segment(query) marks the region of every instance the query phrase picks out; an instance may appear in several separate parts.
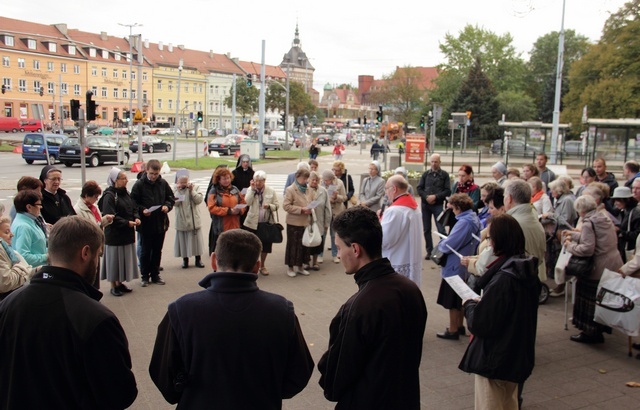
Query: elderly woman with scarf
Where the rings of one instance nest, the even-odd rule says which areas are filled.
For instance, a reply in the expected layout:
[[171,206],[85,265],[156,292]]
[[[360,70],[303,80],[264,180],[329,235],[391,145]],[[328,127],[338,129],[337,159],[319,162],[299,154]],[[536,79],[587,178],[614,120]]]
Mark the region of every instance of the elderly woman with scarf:
[[207,204],[211,217],[211,223],[209,239],[209,254],[214,252],[218,236],[223,232],[228,230],[240,228],[240,216],[246,212],[245,206],[237,207],[246,204],[244,196],[236,186],[232,185],[233,175],[231,171],[227,168],[217,168],[212,179],[212,185],[207,195]]
[[272,252],[272,243],[258,234],[260,224],[265,224],[269,222],[275,222],[274,213],[277,215],[279,204],[277,196],[273,188],[266,185],[266,180],[267,174],[263,171],[259,170],[254,173],[245,197],[248,208],[247,216],[244,222],[244,227],[258,236],[262,245],[262,250],[260,259],[261,263],[259,273],[266,276],[269,272],[265,265],[267,255]]
[[302,240],[303,234],[306,227],[310,222],[311,209],[307,207],[311,200],[311,191],[308,190],[308,180],[311,173],[305,169],[301,169],[296,172],[294,183],[285,190],[285,194],[283,202],[283,207],[286,212],[287,238],[285,256],[285,264],[288,266],[287,275],[294,278],[297,274],[306,275],[310,274],[302,266],[309,261],[309,248],[302,246]]
[[9,293],[25,284],[30,278],[35,270],[26,262],[24,258],[11,247],[13,235],[11,231],[11,220],[7,217],[0,217],[0,301],[4,299]]
[[110,172],[107,179],[108,188],[104,192],[99,204],[104,215],[113,215],[113,222],[105,227],[105,242],[102,268],[100,276],[102,280],[108,280],[111,284],[110,293],[114,296],[120,296],[133,291],[122,282],[128,282],[139,277],[135,244],[135,228],[140,225],[138,207],[136,203],[131,197],[126,187],[128,180],[126,172],[114,167]]
[[53,225],[62,217],[68,216],[76,214],[71,201],[65,190],[60,187],[62,180],[62,171],[52,165],[46,165],[41,172],[40,179],[44,186],[44,190],[42,190],[42,202],[41,215],[47,223]]
[[188,169],[181,169],[176,174],[176,185],[174,189],[174,195],[176,199],[174,207],[176,211],[175,224],[176,234],[174,244],[174,256],[183,258],[182,268],[185,269],[189,267],[189,258],[195,255],[195,266],[199,268],[205,267],[201,260],[201,256],[203,251],[203,244],[199,206],[203,201],[203,195],[200,191],[198,186],[190,182]]

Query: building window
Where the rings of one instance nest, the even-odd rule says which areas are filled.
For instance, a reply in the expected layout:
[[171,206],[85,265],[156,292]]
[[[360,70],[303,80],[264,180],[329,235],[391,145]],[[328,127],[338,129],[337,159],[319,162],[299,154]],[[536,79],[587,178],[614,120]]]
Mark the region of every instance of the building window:
[[119,92],[118,88],[114,88],[113,91],[113,98],[119,98]]
[[53,53],[57,52],[57,44],[52,42],[49,42],[48,45],[49,52],[53,52]]
[[132,80],[136,80],[136,73],[137,72],[133,71],[131,73],[131,78]]
[[118,78],[118,71],[117,69],[113,69],[113,75],[112,73],[113,78]]
[[35,93],[39,93],[40,92],[41,82],[39,81],[34,81],[33,84],[33,88]]
[[97,77],[97,67],[93,66],[92,68],[91,66],[91,75],[95,77],[96,75]]
[[28,39],[27,41],[27,45],[29,49],[35,50],[37,47],[37,45],[36,40],[32,39]]
[[114,57],[116,61],[120,61],[121,59],[121,54],[119,53],[114,53]]
[[101,97],[106,98],[107,98],[107,87],[102,87],[101,90]]
[[4,84],[7,90],[11,90],[11,78],[5,78],[7,77],[3,78],[3,86]]
[[203,85],[201,84],[199,84],[199,93],[202,94],[203,92]]
[[27,90],[27,84],[26,80],[22,79],[19,79],[19,86],[18,91],[22,92],[26,92]]
[[80,66],[78,65],[74,65],[74,74],[80,74]]
[[18,58],[18,68],[25,68],[25,59],[23,58]]
[[157,80],[157,88],[158,90],[162,90],[162,80]]
[[109,57],[109,51],[107,50],[102,50],[102,58],[104,59],[108,59]]
[[128,98],[128,89],[124,88],[122,90],[122,98],[124,99]]
[[98,90],[97,86],[92,86],[92,92],[94,96],[97,96]]
[[76,49],[75,45],[69,45],[68,48],[68,53],[71,55],[75,55],[76,53]]
[[143,81],[147,81],[148,79],[148,75],[146,71],[144,72],[143,73],[143,78],[142,76]]
[[49,72],[53,72],[54,70],[54,63],[52,62],[47,62],[47,71]]
[[74,95],[78,96],[79,95],[81,94],[81,86],[78,84],[74,84]]
[[122,79],[127,79],[127,70],[122,70]]
[[170,99],[168,101],[168,109],[171,109],[169,110],[173,109],[173,101],[174,100]]
[[67,64],[65,63],[61,63],[60,68],[60,69],[62,73],[66,73],[67,71]]
[[62,95],[68,95],[68,87],[67,83],[61,83],[61,87]]
[[8,46],[14,46],[14,37],[12,36],[6,35],[4,36],[5,44]]
[[168,81],[168,89],[169,91],[173,91],[173,83],[172,81]]
[[107,77],[107,69],[106,67],[102,67],[101,70],[102,77]]
[[3,56],[2,59],[2,66],[5,67],[10,67],[10,57],[6,56]]
[[185,83],[185,93],[188,93],[189,91],[189,83]]
[[54,94],[55,90],[54,92],[55,84],[52,82],[48,82],[47,85],[47,90],[48,94]]
[[148,100],[147,90],[143,90],[142,99],[143,99],[143,103],[146,104]]
[[211,96],[214,92],[214,87],[213,85],[209,85],[209,92]]
[[217,96],[219,93],[219,85],[218,87],[216,84],[215,89],[214,95]]
[[131,90],[131,97],[132,99],[136,99],[137,98],[136,95],[136,90]]
[[162,99],[157,99],[157,107],[158,109],[162,109]]
[[109,117],[108,116],[107,108],[103,107],[101,111],[101,118],[105,119]]
[[96,49],[92,47],[92,48],[89,49],[89,53],[90,57],[94,57],[95,59],[96,55]]
[[40,70],[40,64],[39,60],[33,60],[33,69],[36,70]]
[[196,93],[197,91],[197,84],[194,83],[193,86],[193,93]]

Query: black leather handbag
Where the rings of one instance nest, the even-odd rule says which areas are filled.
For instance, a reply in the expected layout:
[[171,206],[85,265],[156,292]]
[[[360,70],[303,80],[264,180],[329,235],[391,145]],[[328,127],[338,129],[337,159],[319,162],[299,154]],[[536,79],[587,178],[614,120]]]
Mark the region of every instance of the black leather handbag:
[[448,254],[446,254],[441,251],[436,247],[433,251],[431,255],[431,260],[439,266],[445,266],[447,261]]
[[[589,277],[593,271],[594,267],[594,256],[578,256],[572,255],[569,260],[567,265],[565,268],[565,276],[574,276],[579,279],[585,279]],[[592,221],[590,221],[592,225],[594,234],[597,239],[597,234],[595,231],[595,227]]]
[[[261,240],[262,242],[269,243],[283,243],[283,231],[284,227],[278,222],[273,223],[273,213],[270,218],[271,222],[262,222],[258,223],[257,230],[257,235]],[[277,218],[277,212],[276,215]]]

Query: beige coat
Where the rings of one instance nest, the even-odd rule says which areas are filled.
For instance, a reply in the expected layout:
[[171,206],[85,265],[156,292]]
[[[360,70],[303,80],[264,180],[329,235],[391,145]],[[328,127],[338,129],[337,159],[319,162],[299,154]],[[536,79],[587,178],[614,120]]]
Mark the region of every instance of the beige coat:
[[538,218],[537,212],[530,203],[517,205],[505,212],[515,218],[524,232],[525,240],[525,248],[527,253],[538,258],[538,275],[540,280],[543,281],[547,280],[545,259],[546,245],[546,238],[544,229]]
[[582,231],[578,232],[570,232],[571,241],[565,249],[573,255],[580,256],[594,256],[594,269],[591,275],[588,279],[593,280],[599,280],[605,268],[616,272],[623,265],[621,256],[617,248],[617,236],[614,225],[609,218],[596,210],[586,214],[583,219]]
[[[331,204],[332,216],[334,217],[346,210],[344,203],[347,199],[347,194],[343,183],[340,179],[334,178],[332,185],[337,185],[338,187],[337,191],[337,195],[334,199],[331,194],[329,198]],[[324,187],[328,190],[330,187]]]
[[0,246],[0,293],[5,293],[18,288],[27,282],[33,274],[35,270],[25,261],[23,257],[16,252],[16,254],[21,261],[12,266],[10,259],[3,246]]
[[203,194],[199,191],[199,186],[194,184],[192,191],[185,187],[183,190],[174,189],[174,196],[184,195],[184,201],[180,201],[176,200],[174,205],[175,213],[175,229],[178,231],[192,231],[201,228],[201,222],[199,206],[203,201]]
[[327,190],[323,187],[319,185],[316,190],[310,189],[313,193],[312,201],[313,200],[321,202],[315,209],[315,213],[318,225],[321,231],[321,235],[325,235],[331,223],[332,219],[332,212]]
[[283,203],[283,209],[287,212],[286,217],[286,224],[294,226],[298,226],[305,227],[309,225],[310,215],[302,214],[302,208],[306,207],[311,201],[311,190],[307,189],[306,194],[304,194],[299,190],[294,182],[293,184],[286,188]]
[[[82,198],[79,198],[74,206],[74,209],[77,215],[92,222],[97,223],[94,215],[86,204]],[[103,228],[113,222],[109,222],[105,216],[102,216],[100,226]]]
[[[255,191],[253,188],[249,187],[246,192],[245,201],[247,203],[248,209],[244,223],[245,226],[256,231],[258,225],[260,208],[259,197],[255,195]],[[273,213],[277,213],[279,203],[275,191],[265,184],[263,198],[263,205],[268,204],[271,212]],[[276,222],[276,215],[273,215],[273,221]]]

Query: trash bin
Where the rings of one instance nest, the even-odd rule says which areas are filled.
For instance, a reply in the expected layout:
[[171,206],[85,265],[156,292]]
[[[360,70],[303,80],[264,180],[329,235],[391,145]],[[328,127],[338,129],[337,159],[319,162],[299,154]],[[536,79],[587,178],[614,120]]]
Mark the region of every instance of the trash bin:
[[260,159],[260,145],[259,141],[255,140],[248,139],[244,139],[240,144],[240,153],[249,155],[252,161]]

